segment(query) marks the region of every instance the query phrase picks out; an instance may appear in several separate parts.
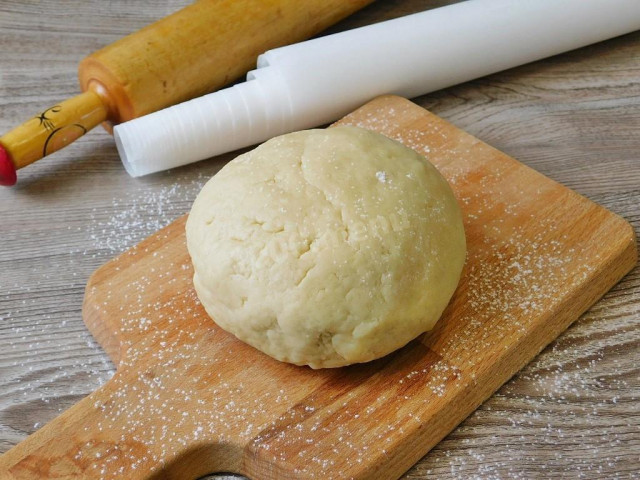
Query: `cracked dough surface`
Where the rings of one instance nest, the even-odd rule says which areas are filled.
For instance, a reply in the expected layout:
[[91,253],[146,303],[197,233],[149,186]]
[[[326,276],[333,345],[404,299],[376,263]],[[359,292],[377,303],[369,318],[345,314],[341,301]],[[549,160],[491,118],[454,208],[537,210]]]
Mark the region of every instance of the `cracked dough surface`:
[[194,267],[194,286],[205,309],[219,326],[273,358],[314,368],[335,367],[372,360],[388,354],[434,326],[457,286],[466,254],[465,241],[460,211],[449,185],[431,164],[417,153],[388,138],[363,129],[346,126],[292,133],[273,139],[231,161],[203,187],[193,205],[186,227],[188,248]]

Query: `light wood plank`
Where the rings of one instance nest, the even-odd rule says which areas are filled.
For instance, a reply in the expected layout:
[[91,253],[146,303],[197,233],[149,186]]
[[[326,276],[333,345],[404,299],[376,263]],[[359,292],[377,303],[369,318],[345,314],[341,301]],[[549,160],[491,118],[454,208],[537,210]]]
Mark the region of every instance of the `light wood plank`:
[[[5,450],[109,379],[114,367],[83,327],[80,315],[83,290],[90,273],[107,260],[187,211],[199,186],[233,156],[229,155],[142,180],[129,179],[123,171],[109,135],[98,129],[64,151],[21,173],[20,184],[13,190],[0,189],[0,241],[0,452]],[[409,478],[426,478],[430,470],[440,478],[631,478],[640,444],[638,322],[640,318],[640,279],[636,269],[542,355],[543,366],[533,362],[408,473]],[[636,33],[422,97],[417,102],[472,134],[621,215],[640,229],[640,179],[638,126],[640,122],[640,33]],[[0,2],[0,132],[6,131],[47,105],[78,92],[76,76],[77,62],[86,54],[185,5],[187,1],[140,2],[56,1]],[[334,32],[452,2],[423,0],[380,1],[334,28]],[[562,340],[575,332],[579,340]]]
[[458,290],[435,329],[397,352],[375,362],[348,368],[315,371],[278,362],[247,346],[213,324],[199,304],[191,283],[192,270],[184,238],[184,216],[96,271],[88,282],[83,309],[84,321],[119,369],[106,385],[0,457],[0,470],[17,479],[56,474],[84,478],[193,478],[215,470],[233,471],[254,478],[397,478],[410,467],[629,271],[638,259],[632,227],[620,217],[548,179],[402,98],[385,97],[372,101],[342,121],[378,131],[426,154],[451,184],[463,210],[468,249],[467,261]]

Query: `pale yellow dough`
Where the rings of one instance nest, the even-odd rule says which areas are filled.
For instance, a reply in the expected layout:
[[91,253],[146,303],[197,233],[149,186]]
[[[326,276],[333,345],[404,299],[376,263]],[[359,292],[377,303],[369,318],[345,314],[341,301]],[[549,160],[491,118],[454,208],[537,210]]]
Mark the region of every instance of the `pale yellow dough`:
[[302,131],[275,138],[230,162],[205,185],[195,201],[186,226],[188,248],[195,268],[194,285],[201,303],[218,325],[242,340],[278,360],[315,368],[340,366],[372,360],[388,354],[434,326],[457,286],[465,257],[465,240],[460,211],[449,185],[431,164],[417,153],[381,135],[353,127],[336,127],[325,130]]

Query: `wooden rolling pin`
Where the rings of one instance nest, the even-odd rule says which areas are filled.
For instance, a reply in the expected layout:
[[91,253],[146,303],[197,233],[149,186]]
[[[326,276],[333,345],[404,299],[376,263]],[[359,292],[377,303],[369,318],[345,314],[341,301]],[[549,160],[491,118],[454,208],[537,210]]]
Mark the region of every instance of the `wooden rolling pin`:
[[83,93],[50,107],[0,138],[0,185],[13,185],[17,179],[16,170],[66,146],[103,121],[109,131],[111,125],[132,119],[217,89],[239,77],[255,65],[257,56],[266,50],[310,37],[373,1],[372,0],[200,0],[195,3],[88,56],[79,64],[79,80]]

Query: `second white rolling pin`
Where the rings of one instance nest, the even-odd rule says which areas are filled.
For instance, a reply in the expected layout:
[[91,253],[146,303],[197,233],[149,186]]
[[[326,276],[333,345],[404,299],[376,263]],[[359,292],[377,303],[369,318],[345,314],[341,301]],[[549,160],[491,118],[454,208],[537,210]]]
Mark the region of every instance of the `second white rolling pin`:
[[396,94],[410,98],[496,72],[640,29],[640,0],[468,0],[460,3],[268,51],[258,58],[258,68],[248,74],[245,82],[119,125],[114,132],[119,153],[127,171],[133,176],[140,176],[190,163],[261,142],[280,134],[321,125],[337,119],[378,95]]

